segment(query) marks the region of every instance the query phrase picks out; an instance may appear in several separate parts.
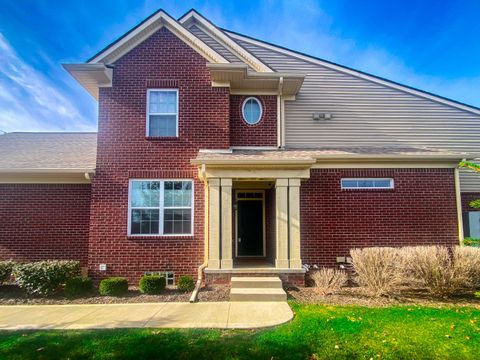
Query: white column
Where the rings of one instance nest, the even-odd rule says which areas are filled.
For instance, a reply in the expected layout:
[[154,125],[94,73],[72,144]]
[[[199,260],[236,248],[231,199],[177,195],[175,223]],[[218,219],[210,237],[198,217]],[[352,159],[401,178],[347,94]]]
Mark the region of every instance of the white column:
[[275,264],[276,268],[289,268],[288,253],[288,179],[276,179],[276,200],[275,204],[276,212],[276,257]]
[[233,269],[232,250],[232,179],[223,179],[222,177],[221,182],[221,247],[222,251],[221,262],[221,269]]
[[209,245],[208,268],[213,269],[220,269],[220,179],[208,179],[209,193]]
[[302,269],[302,264],[300,252],[300,179],[289,179],[289,249],[290,249],[289,256],[290,254],[289,262],[290,268],[297,269]]

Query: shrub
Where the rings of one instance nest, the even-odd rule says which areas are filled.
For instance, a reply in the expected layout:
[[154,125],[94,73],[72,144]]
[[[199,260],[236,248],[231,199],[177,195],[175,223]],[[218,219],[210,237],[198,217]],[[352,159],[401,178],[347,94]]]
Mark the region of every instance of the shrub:
[[409,280],[410,284],[418,284],[424,287],[433,295],[442,297],[451,295],[460,289],[466,287],[471,286],[473,274],[471,272],[474,265],[478,260],[476,255],[471,250],[475,251],[478,249],[463,247],[454,247],[452,256],[449,252],[448,248],[443,246],[418,246],[414,247],[405,247],[401,251],[405,266],[406,271],[409,276]]
[[309,275],[313,281],[317,292],[323,295],[331,294],[337,292],[341,287],[345,286],[348,280],[348,276],[345,270],[339,270],[331,268],[319,268],[321,269],[312,271]]
[[403,274],[402,267],[399,261],[398,249],[387,247],[373,247],[369,248],[355,249],[351,250],[352,264],[354,270],[356,274],[356,280],[360,285],[365,287],[373,295],[377,296],[390,294],[403,282]]
[[180,291],[189,292],[189,291],[193,291],[195,287],[195,283],[193,277],[191,276],[180,276],[178,280],[177,287]]
[[164,276],[156,275],[145,275],[140,279],[139,286],[140,290],[142,293],[154,295],[159,294],[165,289],[166,284],[166,280]]
[[464,283],[459,285],[463,286],[462,287],[475,289],[480,287],[480,248],[472,247],[460,246],[456,246],[453,251],[453,259],[456,272],[461,274],[461,280],[463,279]]
[[65,288],[64,293],[66,297],[73,298],[84,296],[91,293],[93,289],[93,283],[91,279],[87,277],[76,277],[67,279]]
[[473,200],[469,202],[469,206],[476,209],[480,209],[480,199],[475,199],[477,200]]
[[122,277],[112,277],[101,280],[99,287],[99,293],[104,296],[120,296],[126,294],[128,290],[128,282],[126,278]]
[[463,245],[468,246],[476,247],[480,247],[480,239],[476,238],[472,238],[468,237],[463,239]]
[[0,261],[0,284],[10,279],[13,269],[14,265],[15,267],[15,262],[11,261]]
[[47,260],[49,261],[44,261],[20,264],[16,264],[13,269],[13,274],[17,284],[29,294],[43,296],[49,296],[55,294],[61,289],[61,285],[65,283],[67,279],[74,277],[79,275],[81,270],[79,261],[63,260]]

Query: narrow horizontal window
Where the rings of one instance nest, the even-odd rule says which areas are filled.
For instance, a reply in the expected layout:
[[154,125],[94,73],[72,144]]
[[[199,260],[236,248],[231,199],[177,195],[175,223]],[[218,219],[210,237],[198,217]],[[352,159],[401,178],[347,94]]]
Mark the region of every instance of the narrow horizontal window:
[[394,189],[394,180],[391,178],[342,178],[341,181],[341,188],[344,189]]
[[147,123],[146,127],[147,131],[147,136],[156,137],[174,137],[178,136],[178,89],[149,89],[147,92]]
[[193,182],[190,180],[131,180],[129,190],[129,235],[192,235],[193,231]]

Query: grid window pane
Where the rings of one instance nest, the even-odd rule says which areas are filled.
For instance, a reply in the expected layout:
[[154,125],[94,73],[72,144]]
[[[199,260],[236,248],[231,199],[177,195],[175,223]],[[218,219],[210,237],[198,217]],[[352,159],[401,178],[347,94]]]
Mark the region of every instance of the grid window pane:
[[131,206],[134,207],[158,207],[159,205],[160,181],[132,181]]
[[159,234],[159,209],[134,209],[131,213],[131,234]]
[[191,209],[165,209],[164,216],[164,234],[191,234]]
[[165,188],[164,193],[164,207],[191,207],[192,187],[192,183],[189,181],[166,181],[164,185]]
[[177,120],[176,115],[149,115],[149,136],[176,136],[177,131],[176,128],[176,124]]
[[149,99],[149,113],[173,114],[177,113],[177,91],[150,91],[149,94],[150,98]]

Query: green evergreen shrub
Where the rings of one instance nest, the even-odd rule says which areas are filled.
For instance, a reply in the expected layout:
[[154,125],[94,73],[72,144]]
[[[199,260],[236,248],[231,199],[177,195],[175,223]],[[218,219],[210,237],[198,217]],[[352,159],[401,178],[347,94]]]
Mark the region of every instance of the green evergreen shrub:
[[164,276],[156,275],[144,275],[140,280],[139,285],[140,291],[143,293],[153,295],[159,294],[165,289],[166,285],[166,280]]
[[128,282],[126,278],[122,277],[112,277],[101,280],[99,287],[99,291],[100,295],[107,296],[122,296],[128,292]]
[[192,291],[193,291],[195,287],[195,283],[193,277],[191,276],[180,276],[178,280],[177,288],[181,291],[187,292]]
[[91,294],[93,290],[93,283],[91,278],[85,277],[75,277],[73,278],[67,279],[65,288],[64,292],[65,296],[69,298],[73,298],[85,296]]

